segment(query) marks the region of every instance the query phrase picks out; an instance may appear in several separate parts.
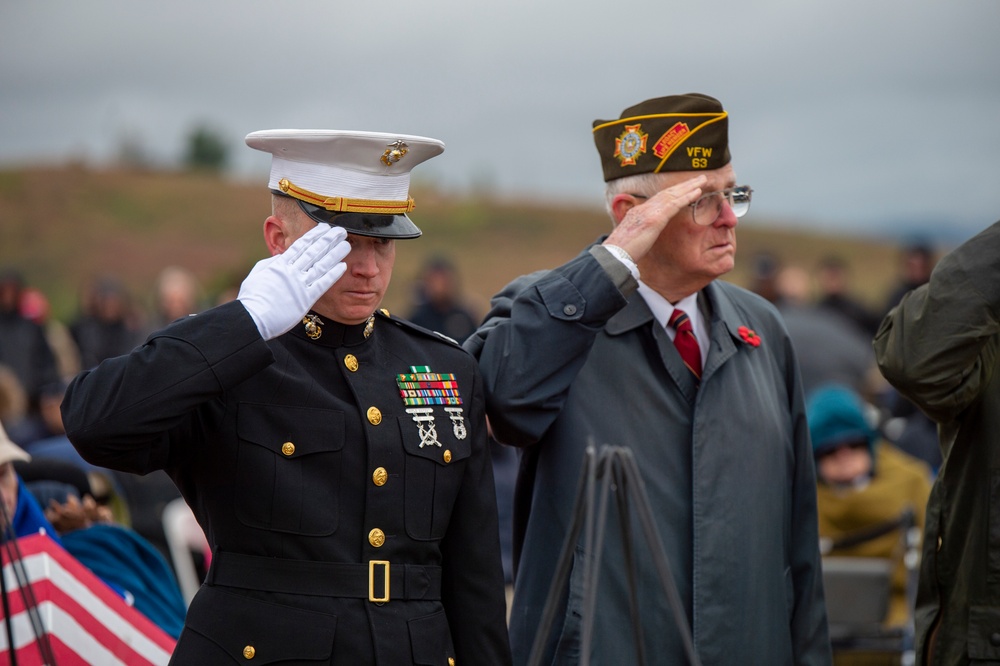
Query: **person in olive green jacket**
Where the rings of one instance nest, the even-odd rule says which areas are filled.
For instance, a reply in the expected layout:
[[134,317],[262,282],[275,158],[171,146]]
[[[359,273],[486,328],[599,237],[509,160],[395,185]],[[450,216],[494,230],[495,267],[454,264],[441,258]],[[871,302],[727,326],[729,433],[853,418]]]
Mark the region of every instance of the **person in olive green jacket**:
[[944,461],[929,498],[916,613],[917,663],[935,664],[1000,663],[1000,372],[1000,221],[945,256],[933,272],[929,283],[909,292],[883,322],[874,341],[878,364],[887,380],[937,422]]

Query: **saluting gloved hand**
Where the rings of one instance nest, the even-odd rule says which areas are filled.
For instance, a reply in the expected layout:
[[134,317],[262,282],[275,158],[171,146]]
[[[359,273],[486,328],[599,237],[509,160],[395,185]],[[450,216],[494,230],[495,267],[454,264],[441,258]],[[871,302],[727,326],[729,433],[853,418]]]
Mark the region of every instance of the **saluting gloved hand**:
[[345,228],[319,224],[292,243],[283,253],[259,261],[242,283],[237,298],[249,312],[263,338],[270,340],[292,329],[318,300],[345,272],[347,267],[343,261],[352,248],[346,240],[347,233]]

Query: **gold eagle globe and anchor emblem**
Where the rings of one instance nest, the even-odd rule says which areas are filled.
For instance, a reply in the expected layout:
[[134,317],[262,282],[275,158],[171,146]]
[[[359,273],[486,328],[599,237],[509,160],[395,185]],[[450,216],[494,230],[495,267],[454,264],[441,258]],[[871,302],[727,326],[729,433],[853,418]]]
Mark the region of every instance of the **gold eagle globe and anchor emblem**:
[[406,155],[408,151],[408,146],[403,140],[398,140],[393,143],[389,144],[387,148],[381,157],[381,162],[388,167],[396,163]]
[[316,314],[308,314],[304,316],[302,321],[306,335],[313,340],[318,340],[322,334],[322,326],[324,323]]

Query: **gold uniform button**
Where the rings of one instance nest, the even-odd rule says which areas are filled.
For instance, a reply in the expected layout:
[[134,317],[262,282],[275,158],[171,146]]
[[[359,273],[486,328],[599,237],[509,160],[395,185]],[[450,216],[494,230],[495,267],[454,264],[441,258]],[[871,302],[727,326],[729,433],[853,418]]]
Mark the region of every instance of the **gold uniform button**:
[[369,421],[373,425],[379,425],[382,421],[382,415],[379,409],[375,407],[370,407],[367,411],[367,417]]
[[351,354],[347,354],[344,360],[345,365],[350,372],[356,372],[359,367],[359,363],[356,357]]
[[451,657],[449,657],[448,660],[448,666],[455,666],[455,659]]
[[254,658],[255,654],[255,649],[252,645],[248,645],[243,648],[242,654],[245,659],[250,660]]
[[452,455],[450,451],[446,449],[443,453],[443,459],[445,463],[450,463],[452,459]]
[[295,445],[291,442],[285,442],[281,448],[282,453],[286,456],[290,456],[294,454],[295,450]]
[[377,548],[382,546],[385,541],[385,535],[383,531],[378,528],[373,528],[369,533],[368,538],[371,545]]
[[937,550],[940,551],[942,547],[943,543],[942,537],[939,536],[937,542]]
[[387,481],[387,473],[386,469],[382,467],[377,467],[374,471],[372,476],[373,482],[376,486],[383,486]]

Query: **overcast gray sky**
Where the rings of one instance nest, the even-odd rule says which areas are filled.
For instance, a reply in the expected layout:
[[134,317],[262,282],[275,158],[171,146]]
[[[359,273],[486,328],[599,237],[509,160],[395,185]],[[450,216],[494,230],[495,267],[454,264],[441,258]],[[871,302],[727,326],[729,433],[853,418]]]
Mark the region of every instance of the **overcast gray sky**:
[[603,182],[590,131],[594,118],[614,118],[626,107],[653,96],[696,91],[718,96],[730,112],[731,145],[738,177],[755,188],[753,214],[779,218],[790,224],[853,232],[890,227],[904,234],[932,226],[965,238],[1000,216],[1000,0],[721,0],[683,3],[660,0],[617,2],[530,0],[482,3],[475,0],[237,1],[35,0],[0,4],[0,166],[74,158],[101,165],[114,157],[127,136],[160,163],[178,162],[192,127],[208,124],[230,140],[236,172],[263,180],[269,157],[245,147],[241,138],[253,130],[282,127],[357,129],[428,135],[446,141],[445,154],[418,168],[421,175],[454,189],[486,185],[505,195],[524,195],[554,201],[598,202]]

